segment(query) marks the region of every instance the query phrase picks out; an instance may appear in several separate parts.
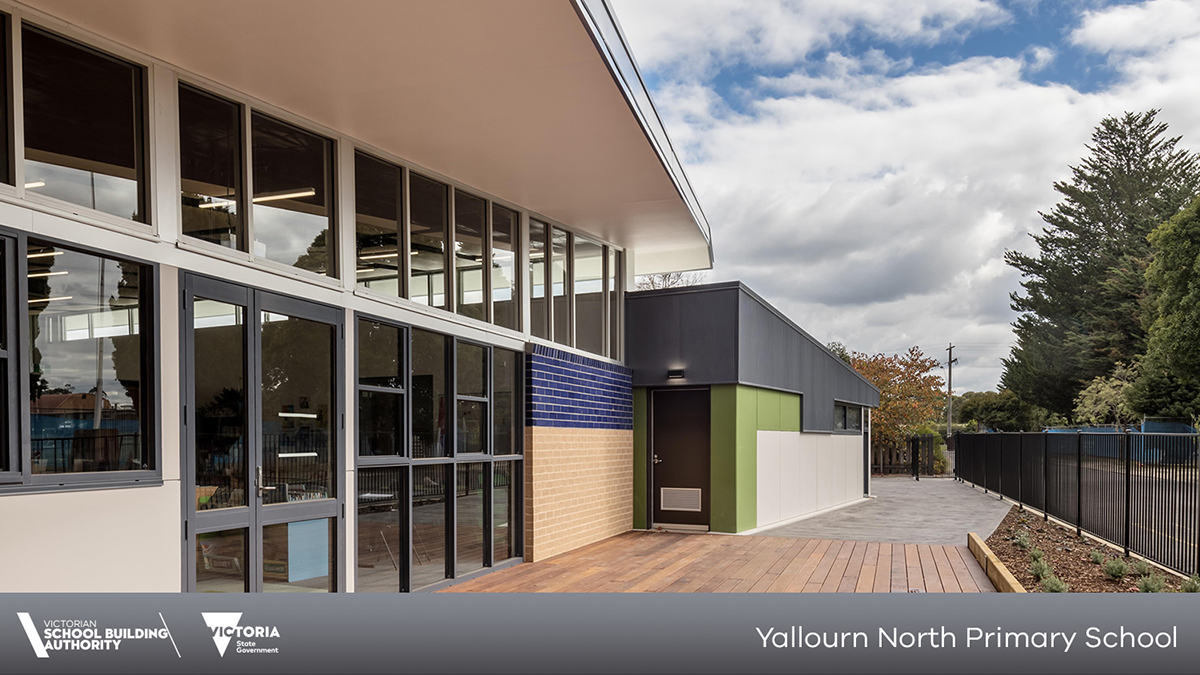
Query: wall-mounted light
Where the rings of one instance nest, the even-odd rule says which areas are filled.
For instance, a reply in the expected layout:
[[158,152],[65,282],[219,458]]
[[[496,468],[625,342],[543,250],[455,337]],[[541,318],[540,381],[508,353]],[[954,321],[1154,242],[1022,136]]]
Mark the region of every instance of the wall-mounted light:
[[684,369],[671,369],[667,371],[667,379],[684,379],[685,375]]

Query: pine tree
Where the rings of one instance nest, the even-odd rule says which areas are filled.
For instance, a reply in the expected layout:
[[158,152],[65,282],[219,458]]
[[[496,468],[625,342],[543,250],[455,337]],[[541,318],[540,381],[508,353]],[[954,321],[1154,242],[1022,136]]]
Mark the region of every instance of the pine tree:
[[1117,362],[1131,362],[1146,352],[1146,311],[1150,302],[1145,273],[1154,254],[1147,235],[1193,200],[1200,190],[1200,163],[1196,155],[1176,148],[1180,138],[1166,136],[1167,124],[1156,120],[1157,110],[1105,118],[1094,131],[1088,154],[1072,171],[1072,180],[1053,185],[1063,199],[1048,213],[1040,213],[1047,226],[1033,237],[1040,248],[1035,257],[1014,251],[1006,252],[1006,262],[1021,272],[1023,292],[1011,294],[1013,310],[1023,313],[1014,324],[1017,344],[1005,361],[1001,384],[1029,402],[1059,414],[1069,415],[1084,384],[1110,373]]

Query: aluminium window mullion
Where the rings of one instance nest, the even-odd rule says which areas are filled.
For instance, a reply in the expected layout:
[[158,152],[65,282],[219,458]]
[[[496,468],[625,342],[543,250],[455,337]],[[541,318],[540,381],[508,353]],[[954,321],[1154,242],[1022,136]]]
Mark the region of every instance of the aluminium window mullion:
[[240,117],[242,134],[241,156],[239,164],[243,193],[237,206],[242,209],[242,240],[239,244],[241,251],[247,254],[252,262],[258,262],[258,257],[254,251],[255,247],[253,203],[253,144],[252,111],[249,105],[239,103],[241,113]]
[[457,188],[450,184],[444,184],[444,189],[447,201],[447,215],[444,236],[445,245],[444,258],[445,272],[443,276],[443,295],[444,309],[452,314],[457,313],[458,309],[457,296],[457,260],[455,246],[457,232],[456,231],[456,196]]
[[611,358],[612,351],[611,347],[610,312],[611,308],[610,295],[610,255],[611,247],[607,245],[601,245],[601,331],[602,335],[601,344],[601,354]]
[[410,287],[411,261],[410,200],[409,171],[407,167],[400,165],[399,169],[398,184],[398,203],[397,224],[398,230],[397,249],[398,259],[397,264],[398,284],[397,295],[401,298],[409,298]]
[[8,17],[8,54],[9,70],[7,79],[10,97],[10,116],[9,128],[4,131],[10,135],[11,145],[10,150],[12,166],[11,177],[19,198],[24,199],[25,189],[24,93],[21,25],[23,25],[22,12],[17,8],[13,8]]

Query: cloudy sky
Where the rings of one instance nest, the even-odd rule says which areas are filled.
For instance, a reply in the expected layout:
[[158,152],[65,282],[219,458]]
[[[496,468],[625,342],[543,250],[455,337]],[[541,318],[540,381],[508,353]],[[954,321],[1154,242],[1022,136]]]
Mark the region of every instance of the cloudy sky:
[[1093,127],[1105,116],[1155,107],[1188,149],[1200,149],[1200,2],[1185,0],[1109,3],[1094,0],[815,0],[809,3],[756,0],[613,0],[616,12],[712,228],[717,262],[710,280],[742,279],[823,341],[838,340],[855,350],[894,352],[915,345],[944,360],[948,340],[956,344],[955,391],[995,389],[1012,337],[1008,294],[1019,288],[1019,276],[1002,262],[1005,249],[1034,250],[1029,234],[1043,227],[1038,212],[1050,210],[1057,200],[1053,187],[1083,155]]

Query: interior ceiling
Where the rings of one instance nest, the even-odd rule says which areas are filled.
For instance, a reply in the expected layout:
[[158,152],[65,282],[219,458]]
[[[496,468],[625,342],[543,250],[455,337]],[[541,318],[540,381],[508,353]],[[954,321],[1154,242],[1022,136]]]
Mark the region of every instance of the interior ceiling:
[[48,14],[455,179],[636,251],[638,273],[709,266],[707,243],[608,70],[569,0],[467,0],[452,2],[375,0],[33,0],[26,4]]

